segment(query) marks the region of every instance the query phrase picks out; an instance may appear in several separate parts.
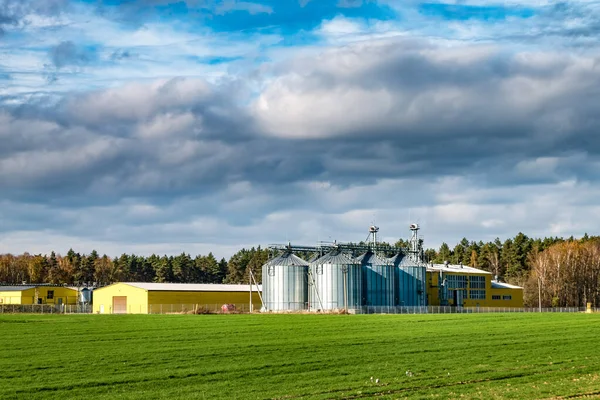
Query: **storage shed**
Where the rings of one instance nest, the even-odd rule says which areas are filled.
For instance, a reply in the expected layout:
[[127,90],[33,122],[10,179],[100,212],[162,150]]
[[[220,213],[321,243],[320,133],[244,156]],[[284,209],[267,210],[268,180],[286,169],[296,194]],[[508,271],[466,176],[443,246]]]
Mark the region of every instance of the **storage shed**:
[[77,304],[78,297],[78,293],[77,289],[61,286],[57,286],[38,284],[40,285],[34,284],[30,285],[0,286],[0,304],[17,304],[21,305],[40,304]]
[[[239,310],[248,310],[250,302],[250,285],[222,284],[197,284],[163,283],[124,282],[111,285],[94,290],[93,312],[103,314],[136,314],[159,313],[173,313],[193,310],[202,307],[217,311],[223,304],[232,304]],[[256,286],[253,286],[252,299],[253,308],[258,311],[261,307],[261,302]]]

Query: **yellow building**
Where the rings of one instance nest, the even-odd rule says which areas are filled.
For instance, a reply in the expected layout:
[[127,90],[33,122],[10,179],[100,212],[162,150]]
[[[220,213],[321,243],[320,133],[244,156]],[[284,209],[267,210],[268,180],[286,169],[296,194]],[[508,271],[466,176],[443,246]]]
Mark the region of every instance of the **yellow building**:
[[523,307],[524,302],[523,297],[523,288],[521,287],[502,282],[492,281],[491,284],[491,296],[488,302],[488,307]]
[[498,282],[492,280],[492,273],[463,265],[439,264],[432,264],[427,266],[427,287],[428,305],[433,306],[491,307],[523,307],[523,288],[516,286]]
[[38,285],[34,285],[12,286],[0,286],[0,304],[54,304],[58,305],[63,304],[77,304],[78,298],[78,289],[61,286]]
[[[128,314],[165,313],[191,311],[198,307],[206,307],[212,310],[219,310],[223,304],[233,304],[238,309],[248,310],[250,301],[250,285],[200,284],[154,283],[131,282],[127,283],[123,282],[114,284],[94,290],[93,312],[103,314]],[[254,310],[261,310],[261,301],[256,286],[253,286],[252,301]]]

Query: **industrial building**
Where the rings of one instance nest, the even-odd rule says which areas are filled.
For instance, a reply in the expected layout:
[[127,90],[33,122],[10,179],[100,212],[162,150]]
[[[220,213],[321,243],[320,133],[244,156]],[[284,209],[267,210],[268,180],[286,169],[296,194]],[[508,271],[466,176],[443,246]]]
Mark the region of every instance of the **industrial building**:
[[427,267],[428,280],[427,285],[428,304],[434,306],[490,307],[523,307],[523,288],[505,283],[494,281],[491,273],[464,265],[453,265],[446,263],[444,264],[432,264]]
[[70,305],[79,303],[80,294],[77,288],[61,286],[56,286],[40,284],[32,284],[30,285],[0,286],[0,304],[30,305],[33,304],[50,304],[59,305],[66,304]]
[[189,311],[195,308],[210,305],[219,307],[224,304],[238,305],[239,308],[248,307],[250,303],[256,310],[260,309],[261,302],[260,295],[261,286],[214,284],[147,283],[139,282],[126,282],[114,284],[94,290],[93,312],[101,314],[139,314]]
[[400,307],[447,306],[467,308],[472,307],[523,307],[523,288],[495,281],[489,272],[462,265],[438,264],[429,264],[423,261],[422,240],[418,238],[418,224],[411,224],[412,235],[409,248],[382,247],[377,242],[378,227],[371,226],[366,244],[322,243],[316,246],[269,245],[275,256],[263,266],[263,290],[264,310],[277,312],[306,310],[313,311],[347,310],[351,312],[383,312]]

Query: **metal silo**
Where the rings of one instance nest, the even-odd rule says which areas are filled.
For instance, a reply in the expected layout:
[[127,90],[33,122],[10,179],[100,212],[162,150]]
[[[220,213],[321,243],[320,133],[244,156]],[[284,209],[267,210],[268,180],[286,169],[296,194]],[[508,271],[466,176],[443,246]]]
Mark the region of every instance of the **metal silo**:
[[363,283],[363,291],[364,305],[369,306],[395,306],[395,267],[388,261],[379,257],[372,252],[368,252],[355,259],[362,265]]
[[308,285],[307,281],[308,269],[308,263],[290,252],[286,252],[263,265],[262,290],[265,307],[268,311],[288,311],[303,310],[307,308],[308,298]]
[[388,260],[395,266],[396,282],[396,289],[397,305],[402,306],[426,306],[426,267],[420,265],[410,257],[402,254],[398,254]]
[[362,294],[362,280],[361,265],[350,256],[344,254],[338,250],[334,250],[312,262],[310,266],[309,289],[309,303],[311,309],[331,310],[342,309],[356,309],[361,306]]
[[92,303],[91,302],[92,291],[91,290],[87,288],[83,288],[80,292],[80,302],[86,304]]

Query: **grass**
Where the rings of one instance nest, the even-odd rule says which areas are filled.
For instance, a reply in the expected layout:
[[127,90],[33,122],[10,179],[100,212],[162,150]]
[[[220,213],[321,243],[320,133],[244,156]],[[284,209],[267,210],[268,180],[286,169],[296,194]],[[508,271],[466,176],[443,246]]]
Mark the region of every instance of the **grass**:
[[0,399],[113,399],[264,398],[294,399],[365,398],[380,396],[384,398],[468,398],[489,399],[564,398],[600,394],[600,352],[597,347],[600,336],[600,314],[455,314],[451,315],[141,315],[53,315],[0,315]]

